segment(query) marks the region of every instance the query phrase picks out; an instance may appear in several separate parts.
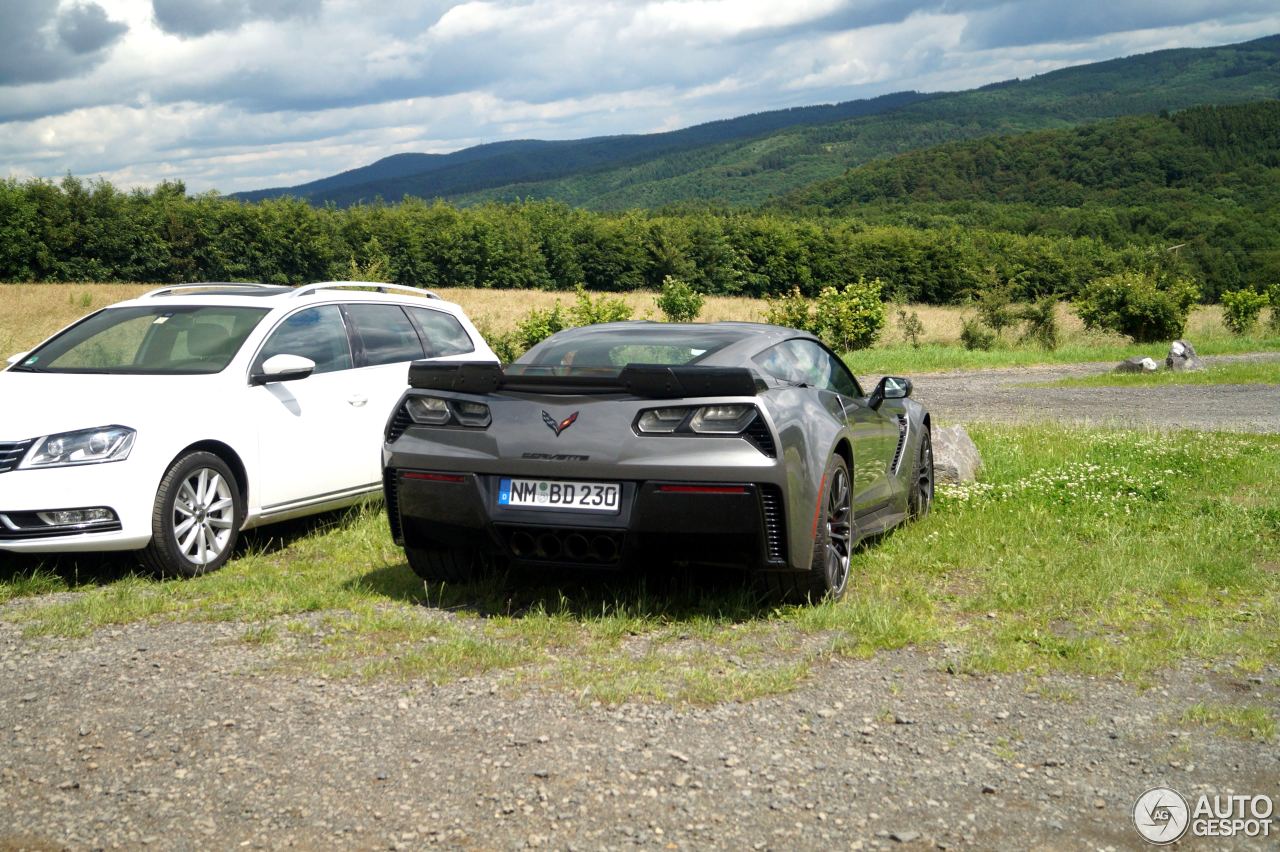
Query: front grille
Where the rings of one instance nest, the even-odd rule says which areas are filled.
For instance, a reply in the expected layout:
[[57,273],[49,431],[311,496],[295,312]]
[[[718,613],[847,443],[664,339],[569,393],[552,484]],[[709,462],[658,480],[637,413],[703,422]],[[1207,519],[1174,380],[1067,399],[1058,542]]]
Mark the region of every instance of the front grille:
[[397,410],[388,427],[386,438],[387,443],[391,443],[395,441],[408,429],[412,422],[411,418],[407,410],[407,406],[401,405]]
[[765,544],[767,557],[770,561],[782,561],[785,557],[785,523],[781,490],[777,485],[765,484],[759,486],[764,523]]
[[0,442],[0,473],[7,472],[15,468],[33,444],[36,439],[28,439],[23,441],[11,442]]
[[398,471],[388,468],[384,473],[384,499],[391,535],[394,542],[399,545],[403,545],[403,534],[401,518],[398,503]]
[[744,437],[765,455],[771,458],[776,458],[776,446],[771,432],[761,416],[757,414],[755,418],[743,433]]

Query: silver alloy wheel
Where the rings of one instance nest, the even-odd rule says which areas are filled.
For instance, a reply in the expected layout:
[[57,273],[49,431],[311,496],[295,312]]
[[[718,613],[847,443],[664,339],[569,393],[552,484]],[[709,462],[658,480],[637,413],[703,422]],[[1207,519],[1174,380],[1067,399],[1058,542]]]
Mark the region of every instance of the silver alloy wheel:
[[227,547],[232,535],[234,519],[234,502],[230,485],[217,470],[202,467],[194,470],[183,480],[174,503],[172,522],[174,538],[182,555],[195,565],[207,565],[216,560]]
[[833,473],[827,501],[826,521],[827,543],[826,568],[829,593],[839,595],[847,581],[851,555],[850,545],[851,533],[851,494],[848,475],[843,466],[839,466]]

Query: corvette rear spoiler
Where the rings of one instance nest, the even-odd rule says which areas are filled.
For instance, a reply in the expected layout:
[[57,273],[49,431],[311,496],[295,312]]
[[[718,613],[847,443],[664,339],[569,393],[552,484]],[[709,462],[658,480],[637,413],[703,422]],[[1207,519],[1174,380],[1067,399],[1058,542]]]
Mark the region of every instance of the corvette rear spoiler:
[[742,367],[673,366],[652,364],[631,364],[616,374],[599,375],[507,374],[500,365],[489,362],[411,362],[408,384],[417,389],[453,391],[480,394],[508,391],[563,395],[584,394],[627,393],[642,397],[660,399],[721,396],[753,396],[767,386],[749,369]]

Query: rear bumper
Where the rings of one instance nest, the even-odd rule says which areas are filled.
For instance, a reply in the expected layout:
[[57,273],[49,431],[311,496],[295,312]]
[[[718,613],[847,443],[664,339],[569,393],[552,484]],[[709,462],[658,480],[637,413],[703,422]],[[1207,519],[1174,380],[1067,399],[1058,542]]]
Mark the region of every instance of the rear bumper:
[[613,566],[652,557],[711,564],[729,564],[773,570],[786,569],[786,539],[781,488],[777,484],[745,481],[721,482],[662,480],[621,481],[621,501],[617,513],[503,507],[496,500],[500,476],[474,473],[433,475],[429,472],[387,468],[383,478],[390,527],[397,542],[409,547],[477,547],[525,563]]

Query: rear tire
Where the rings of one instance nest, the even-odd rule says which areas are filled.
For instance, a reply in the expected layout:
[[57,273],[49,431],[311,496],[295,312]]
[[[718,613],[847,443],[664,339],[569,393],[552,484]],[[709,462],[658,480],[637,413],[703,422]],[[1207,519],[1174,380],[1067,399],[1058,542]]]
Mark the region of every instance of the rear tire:
[[935,481],[934,474],[934,462],[930,431],[926,428],[923,434],[917,458],[909,485],[910,489],[908,503],[910,517],[915,521],[929,515],[933,502]]
[[161,575],[193,577],[216,571],[226,563],[234,550],[245,515],[245,508],[238,481],[228,465],[217,455],[204,451],[185,454],[172,464],[160,482],[153,511],[151,541],[140,553],[141,562]]
[[477,579],[485,573],[478,552],[473,548],[428,548],[406,547],[405,552],[409,566],[418,577],[425,581],[435,583],[439,582],[464,583]]
[[767,572],[762,578],[768,590],[782,595],[817,602],[825,599],[840,600],[847,590],[850,571],[853,542],[851,480],[848,466],[841,456],[833,455],[826,467],[812,558],[808,570],[799,572]]

